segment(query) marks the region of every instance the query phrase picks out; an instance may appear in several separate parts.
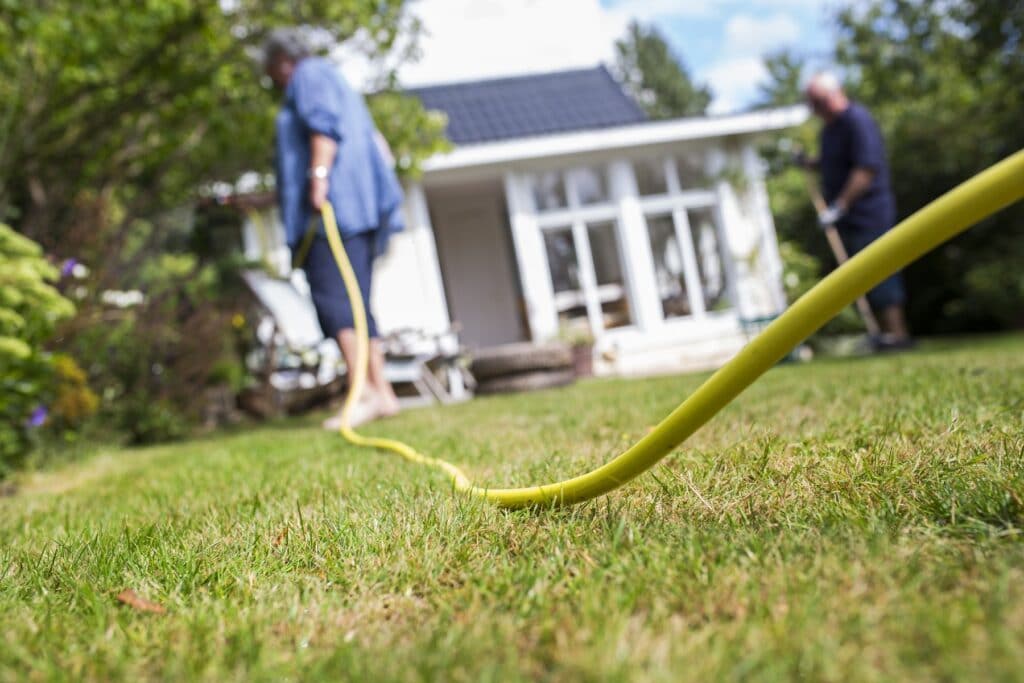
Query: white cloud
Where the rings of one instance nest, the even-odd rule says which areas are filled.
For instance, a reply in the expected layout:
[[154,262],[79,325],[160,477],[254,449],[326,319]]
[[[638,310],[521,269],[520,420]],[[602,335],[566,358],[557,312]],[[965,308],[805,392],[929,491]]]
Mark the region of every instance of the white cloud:
[[[717,22],[722,32],[714,51],[719,54],[686,55],[690,63],[705,64],[695,72],[696,77],[711,86],[715,94],[712,112],[734,111],[748,104],[766,70],[759,58],[763,52],[800,39],[799,11],[819,6],[813,0],[685,0],[621,0],[605,8],[599,0],[415,0],[410,10],[424,22],[420,61],[400,67],[400,82],[411,86],[593,66],[614,61],[614,41],[622,36],[630,20],[636,19],[647,23],[690,18]],[[339,53],[343,69],[353,85],[368,85],[373,70],[350,45]]]
[[767,71],[760,57],[747,57],[727,60],[717,63],[708,68],[704,75],[714,92],[714,99],[709,109],[710,113],[719,114],[737,111],[750,102],[756,92],[758,83],[767,76]]
[[725,26],[726,50],[734,57],[741,55],[758,55],[781,46],[794,43],[800,36],[800,28],[796,21],[784,14],[777,14],[769,17],[759,18],[744,14],[737,14],[729,19]]
[[749,6],[763,7],[774,9],[793,9],[816,10],[821,9],[824,4],[821,0],[747,0],[745,4]]
[[685,17],[708,16],[720,9],[720,4],[710,0],[620,0],[611,4],[605,11],[626,21],[635,19],[644,22],[649,22],[659,19]]
[[670,18],[718,17],[740,10],[747,10],[754,8],[777,11],[816,11],[822,8],[822,0],[615,0],[605,9],[609,13],[646,22]]
[[625,25],[620,17],[603,9],[598,0],[420,0],[413,5],[413,12],[423,20],[425,32],[421,42],[422,60],[401,68],[400,77],[404,84],[415,85],[592,66],[613,60],[613,41],[623,33]]

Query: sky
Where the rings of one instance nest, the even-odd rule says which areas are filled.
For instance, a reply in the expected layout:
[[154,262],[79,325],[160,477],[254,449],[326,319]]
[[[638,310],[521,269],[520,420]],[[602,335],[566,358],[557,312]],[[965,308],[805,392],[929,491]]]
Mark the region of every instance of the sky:
[[[750,103],[765,72],[761,56],[770,50],[788,45],[817,58],[826,54],[832,37],[825,14],[828,3],[821,0],[415,0],[411,11],[422,19],[425,31],[421,41],[422,59],[399,69],[399,78],[404,85],[422,85],[607,64],[614,62],[614,39],[621,37],[632,18],[658,27],[698,81],[708,82],[714,92],[711,113],[737,111]],[[359,66],[350,59],[347,71],[352,79],[360,80]]]

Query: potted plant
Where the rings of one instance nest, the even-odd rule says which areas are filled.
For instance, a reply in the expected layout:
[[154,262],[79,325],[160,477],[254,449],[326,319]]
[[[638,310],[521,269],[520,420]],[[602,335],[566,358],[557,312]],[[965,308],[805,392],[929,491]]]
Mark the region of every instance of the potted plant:
[[572,328],[563,327],[561,337],[564,342],[571,347],[574,373],[576,377],[588,377],[593,375],[593,360],[594,338],[589,329],[580,327]]

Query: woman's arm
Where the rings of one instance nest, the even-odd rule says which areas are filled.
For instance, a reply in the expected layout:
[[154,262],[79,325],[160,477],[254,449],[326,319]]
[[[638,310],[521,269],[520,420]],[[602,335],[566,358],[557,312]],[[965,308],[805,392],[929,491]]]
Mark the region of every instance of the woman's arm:
[[314,133],[311,138],[310,170],[309,174],[310,182],[310,202],[314,210],[319,211],[326,200],[329,186],[329,174],[333,166],[337,152],[338,144],[334,139],[325,135]]

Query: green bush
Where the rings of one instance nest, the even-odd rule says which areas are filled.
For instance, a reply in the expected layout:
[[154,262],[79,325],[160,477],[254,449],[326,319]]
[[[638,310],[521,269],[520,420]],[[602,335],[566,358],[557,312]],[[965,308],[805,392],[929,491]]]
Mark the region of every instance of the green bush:
[[111,406],[109,413],[119,430],[128,436],[131,442],[137,444],[151,444],[177,440],[187,436],[193,425],[189,415],[182,407],[167,400],[155,400],[144,394],[128,396]]
[[74,306],[51,285],[58,279],[58,271],[46,261],[39,245],[17,233],[4,224],[0,224],[0,478],[22,461],[32,444],[31,431],[45,422],[47,415],[46,407],[56,396],[60,383],[57,371],[58,360],[43,349],[43,345],[51,336],[58,322],[74,313]]
[[55,395],[51,408],[51,416],[54,422],[60,423],[61,426],[74,428],[80,425],[97,411],[100,399],[89,387],[86,374],[70,356],[59,354],[54,356],[53,363],[56,379]]
[[104,303],[102,292],[89,291],[83,298],[78,315],[64,328],[62,348],[81,361],[101,399],[100,412],[106,427],[136,444],[149,444],[185,437],[204,416],[207,388],[227,386],[237,391],[244,382],[245,366],[236,348],[236,331],[231,324],[241,305],[239,298],[242,294],[230,251],[220,259],[207,261],[180,246],[189,238],[185,226],[172,234],[169,230],[159,248],[142,261],[136,276],[122,284],[141,294],[137,303],[115,305]]
[[[791,304],[811,289],[821,280],[820,273],[822,269],[821,261],[816,257],[802,250],[796,241],[782,241],[779,246],[780,256],[783,263],[783,282],[788,300]],[[864,331],[864,325],[853,306],[848,306],[835,318],[825,325],[820,334],[829,335],[858,333]]]

